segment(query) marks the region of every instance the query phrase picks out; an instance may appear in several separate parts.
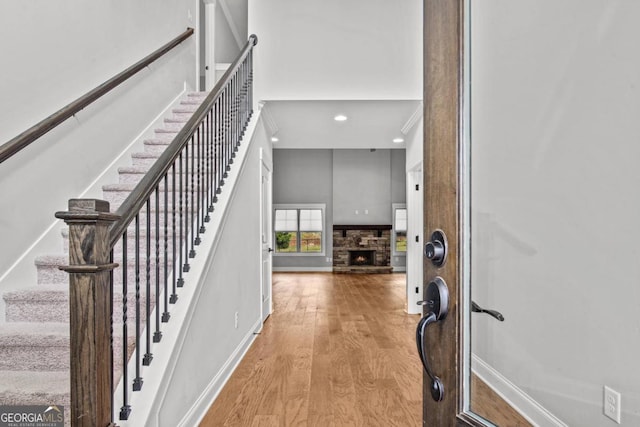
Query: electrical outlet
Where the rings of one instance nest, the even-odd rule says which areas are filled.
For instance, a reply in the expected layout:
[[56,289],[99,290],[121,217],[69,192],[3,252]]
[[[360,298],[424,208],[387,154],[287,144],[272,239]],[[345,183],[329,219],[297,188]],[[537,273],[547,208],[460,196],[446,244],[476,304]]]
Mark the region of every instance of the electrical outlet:
[[234,321],[234,325],[237,330],[238,327],[239,317],[239,313],[237,312],[235,312]]
[[610,388],[604,385],[604,397],[603,402],[604,410],[604,414],[608,417],[615,421],[619,424],[621,423],[621,395],[617,392]]

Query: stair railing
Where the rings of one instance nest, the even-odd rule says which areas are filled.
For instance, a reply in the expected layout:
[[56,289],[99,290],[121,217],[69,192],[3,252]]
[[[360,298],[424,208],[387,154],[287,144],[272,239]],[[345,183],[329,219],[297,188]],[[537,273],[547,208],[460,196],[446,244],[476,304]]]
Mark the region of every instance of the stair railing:
[[0,163],[13,156],[36,140],[74,115],[158,59],[188,38],[194,33],[193,28],[187,28],[187,30],[169,42],[139,61],[54,113],[0,146]]
[[131,412],[130,394],[143,389],[141,366],[150,365],[162,336],[161,324],[170,321],[170,304],[177,304],[179,288],[187,285],[185,278],[205,227],[230,170],[252,113],[253,49],[258,37],[252,35],[238,57],[136,187],[113,214],[109,212],[109,203],[99,200],[75,199],[69,200],[69,211],[55,213],[69,225],[69,266],[60,267],[70,273],[71,410],[72,426],[114,426],[114,386],[119,375],[124,385],[118,419],[127,420]]

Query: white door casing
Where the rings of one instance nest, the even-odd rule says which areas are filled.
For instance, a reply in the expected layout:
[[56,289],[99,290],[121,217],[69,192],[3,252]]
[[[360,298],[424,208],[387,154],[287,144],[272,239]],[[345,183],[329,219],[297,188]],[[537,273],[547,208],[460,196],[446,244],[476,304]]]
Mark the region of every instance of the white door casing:
[[261,309],[263,322],[265,321],[272,312],[272,257],[273,251],[272,234],[272,174],[272,161],[262,148],[260,154],[261,181],[260,192],[260,215],[261,231],[260,235],[261,243],[261,264],[262,268],[261,279]]

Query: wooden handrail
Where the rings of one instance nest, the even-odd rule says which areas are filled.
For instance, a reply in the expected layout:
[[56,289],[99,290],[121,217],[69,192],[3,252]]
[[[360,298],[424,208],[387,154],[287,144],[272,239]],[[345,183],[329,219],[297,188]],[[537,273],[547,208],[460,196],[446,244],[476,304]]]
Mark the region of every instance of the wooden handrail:
[[144,58],[74,101],[7,142],[0,147],[0,164],[51,130],[89,105],[99,98],[113,89],[184,41],[194,33],[194,28],[188,28],[185,32]]
[[144,206],[182,151],[205,117],[216,99],[220,96],[231,79],[256,44],[258,40],[256,35],[251,35],[237,58],[231,65],[189,120],[177,134],[173,141],[156,161],[135,188],[115,212],[121,218],[110,227],[110,248],[115,245],[129,225]]

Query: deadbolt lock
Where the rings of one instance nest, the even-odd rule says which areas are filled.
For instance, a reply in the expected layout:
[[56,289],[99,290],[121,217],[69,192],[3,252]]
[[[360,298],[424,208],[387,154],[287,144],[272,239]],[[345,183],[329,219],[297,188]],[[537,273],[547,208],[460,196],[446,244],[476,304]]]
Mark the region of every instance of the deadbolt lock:
[[429,242],[425,246],[425,257],[429,259],[436,267],[440,267],[446,262],[447,252],[447,242],[445,234],[442,230],[435,230],[432,234]]

